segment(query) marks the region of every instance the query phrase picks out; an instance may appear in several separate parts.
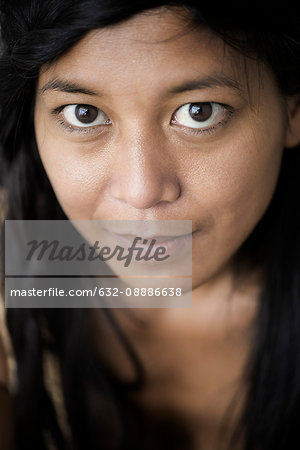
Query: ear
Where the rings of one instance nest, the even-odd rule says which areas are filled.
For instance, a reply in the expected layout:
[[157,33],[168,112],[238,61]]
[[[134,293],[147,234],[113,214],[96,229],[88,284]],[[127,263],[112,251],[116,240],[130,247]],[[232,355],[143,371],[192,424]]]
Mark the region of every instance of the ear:
[[285,145],[286,148],[291,148],[297,146],[300,142],[300,95],[296,95],[287,98],[288,120],[288,127],[286,132]]

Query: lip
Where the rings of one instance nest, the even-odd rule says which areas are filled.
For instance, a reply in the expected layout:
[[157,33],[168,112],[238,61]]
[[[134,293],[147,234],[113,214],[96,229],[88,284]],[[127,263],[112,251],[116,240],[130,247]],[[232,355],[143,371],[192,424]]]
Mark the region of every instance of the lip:
[[[139,237],[143,240],[149,240],[147,241],[155,240],[157,244],[172,241],[176,239],[181,238],[184,236],[188,236],[186,235],[157,235],[153,234],[149,235],[142,235],[142,233],[135,234],[129,233],[131,234],[116,233],[112,233],[114,234],[128,240],[129,241],[133,242],[133,240],[137,237]],[[190,232],[189,235],[191,234]],[[143,244],[138,244],[141,245]]]
[[128,248],[132,246],[136,238],[141,238],[136,242],[135,247],[142,249],[141,255],[143,255],[149,250],[148,256],[153,256],[156,251],[160,248],[165,248],[165,255],[169,255],[171,256],[177,254],[187,246],[187,244],[191,244],[192,239],[198,230],[191,233],[180,235],[171,235],[167,236],[153,235],[144,236],[140,234],[121,234],[112,232],[107,230],[107,231],[117,242],[117,244],[121,245],[126,248]]

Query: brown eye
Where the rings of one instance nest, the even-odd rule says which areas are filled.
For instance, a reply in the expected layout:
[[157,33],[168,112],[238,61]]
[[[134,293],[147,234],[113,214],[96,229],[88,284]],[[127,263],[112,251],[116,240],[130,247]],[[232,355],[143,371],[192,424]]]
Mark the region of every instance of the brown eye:
[[99,125],[110,125],[111,123],[110,119],[103,111],[96,107],[91,105],[79,104],[75,104],[71,105],[68,105],[63,108],[62,112],[65,119],[70,125],[75,126],[79,128],[88,127],[93,127]]
[[219,123],[225,120],[225,119],[228,114],[228,106],[226,110],[225,105],[213,102],[201,102],[197,103],[188,103],[183,105],[176,110],[173,114],[171,121],[172,124],[177,124],[183,127],[197,129],[207,129],[215,126]]
[[77,105],[75,109],[75,115],[77,119],[81,122],[85,124],[89,124],[93,123],[96,119],[98,115],[98,110],[96,107],[88,105]]
[[210,103],[191,103],[189,107],[189,113],[193,120],[195,120],[198,122],[202,122],[208,120],[211,116],[213,111],[212,104]]

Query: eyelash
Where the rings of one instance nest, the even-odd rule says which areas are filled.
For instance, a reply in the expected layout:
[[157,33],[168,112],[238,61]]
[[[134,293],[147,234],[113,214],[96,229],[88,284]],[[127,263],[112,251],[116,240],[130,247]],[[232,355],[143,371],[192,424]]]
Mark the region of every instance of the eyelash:
[[[219,121],[218,123],[207,128],[197,128],[185,127],[181,125],[177,125],[174,123],[178,128],[183,128],[188,131],[185,131],[186,134],[196,135],[196,136],[200,134],[204,135],[205,134],[213,134],[217,128],[221,126],[225,126],[229,121],[232,117],[236,111],[232,106],[226,104],[220,103],[216,103],[219,105],[223,107],[225,111],[224,110],[225,115],[224,119]],[[193,103],[198,103],[196,102],[190,102]],[[171,118],[171,122],[172,124],[172,120]]]
[[[99,125],[92,127],[78,128],[73,126],[69,124],[65,121],[59,116],[65,107],[69,106],[71,104],[67,104],[58,107],[54,109],[51,113],[55,118],[58,124],[71,133],[87,134],[91,134],[94,131],[99,128]],[[104,125],[107,126],[109,125]]]
[[[181,128],[185,129],[186,134],[196,135],[213,134],[217,128],[221,126],[225,126],[229,121],[235,113],[235,109],[231,106],[227,104],[217,103],[224,108],[225,115],[224,119],[220,121],[216,124],[207,128],[196,128],[186,127],[173,123],[177,128]],[[63,127],[68,133],[90,134],[96,131],[94,130],[99,130],[99,127],[106,127],[111,124],[91,126],[91,127],[78,128],[71,125],[61,118],[60,119],[60,114],[64,108],[71,104],[67,104],[58,107],[54,109],[51,113],[55,118],[59,126]],[[179,108],[172,114],[170,122],[172,124],[173,117],[175,113]],[[198,103],[196,102],[189,102],[192,103]]]

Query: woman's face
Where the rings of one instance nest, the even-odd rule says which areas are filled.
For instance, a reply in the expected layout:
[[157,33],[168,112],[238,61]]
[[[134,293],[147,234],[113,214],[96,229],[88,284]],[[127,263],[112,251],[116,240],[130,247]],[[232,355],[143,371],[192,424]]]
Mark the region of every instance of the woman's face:
[[204,28],[193,28],[182,15],[161,9],[155,12],[140,14],[120,24],[90,32],[75,46],[53,64],[42,68],[39,78],[36,100],[35,117],[36,138],[41,158],[58,199],[69,219],[132,220],[193,220],[193,285],[200,285],[224,267],[261,218],[271,200],[277,180],[287,129],[286,110],[272,76],[268,70],[224,45],[223,41]]

